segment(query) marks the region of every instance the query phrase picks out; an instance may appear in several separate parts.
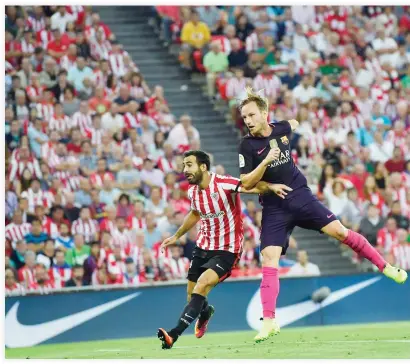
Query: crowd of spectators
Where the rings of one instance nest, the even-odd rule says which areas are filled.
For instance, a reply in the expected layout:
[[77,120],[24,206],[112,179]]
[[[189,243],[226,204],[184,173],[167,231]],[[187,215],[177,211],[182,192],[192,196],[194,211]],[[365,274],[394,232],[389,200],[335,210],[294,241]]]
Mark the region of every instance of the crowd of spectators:
[[[141,282],[185,278],[196,236],[195,228],[174,247],[162,254],[159,250],[161,240],[175,232],[189,209],[186,193],[188,185],[182,172],[182,152],[200,148],[200,136],[188,114],[176,120],[166,100],[166,91],[159,85],[148,85],[138,68],[138,59],[133,60],[92,8],[84,6],[7,6],[5,25],[6,104],[5,111],[6,193],[5,197],[6,221],[6,292],[86,285],[117,284],[137,285]],[[408,182],[410,137],[406,135],[409,124],[409,45],[409,10],[389,7],[169,7],[156,7],[155,19],[160,21],[162,37],[167,44],[182,43],[180,58],[183,67],[206,72],[208,94],[214,100],[226,100],[238,127],[242,128],[236,109],[237,99],[247,83],[264,90],[271,103],[271,121],[297,117],[302,126],[292,141],[295,159],[320,197],[327,201],[348,226],[361,231],[390,258],[406,269],[410,267],[408,238],[410,197]],[[258,234],[261,212],[250,200],[244,207],[245,236],[243,256],[234,275],[259,274]],[[311,270],[306,253],[298,252],[298,271]],[[282,259],[284,274],[295,262]],[[215,171],[224,174],[224,166],[215,166]]]
[[[238,100],[242,97],[246,86],[251,86],[257,91],[263,92],[270,102],[270,120],[297,119],[300,125],[291,142],[294,160],[306,175],[311,188],[349,228],[362,233],[389,261],[405,269],[410,269],[410,240],[409,236],[410,198],[410,6],[202,6],[198,7],[157,7],[161,33],[166,44],[181,44],[181,66],[206,75],[207,93],[211,100],[226,103],[230,110],[231,118],[244,133],[244,125],[237,111]],[[350,256],[354,261],[362,264],[356,256]]]

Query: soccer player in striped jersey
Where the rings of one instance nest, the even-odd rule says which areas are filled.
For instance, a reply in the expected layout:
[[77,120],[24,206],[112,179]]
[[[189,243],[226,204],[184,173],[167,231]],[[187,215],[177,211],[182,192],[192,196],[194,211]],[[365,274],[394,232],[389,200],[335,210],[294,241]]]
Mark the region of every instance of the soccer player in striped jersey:
[[[324,205],[317,198],[308,187],[306,178],[296,166],[292,158],[290,148],[291,133],[297,128],[299,123],[295,120],[283,121],[271,124],[268,121],[268,100],[256,93],[247,88],[247,97],[240,102],[240,108],[242,117],[250,133],[244,137],[240,145],[239,157],[240,177],[243,186],[248,189],[252,189],[261,181],[272,183],[283,183],[292,188],[292,192],[287,195],[285,199],[280,199],[272,194],[262,196],[261,201],[263,206],[262,217],[261,242],[260,248],[263,260],[261,288],[260,292],[263,310],[263,322],[261,330],[255,338],[255,342],[260,342],[281,331],[275,319],[276,300],[279,293],[279,283],[278,270],[280,257],[285,253],[289,243],[289,238],[295,226],[318,231],[338,240],[352,249],[361,257],[365,258],[375,265],[383,274],[399,283],[404,283],[407,278],[407,274],[404,270],[391,266],[367,240],[364,236],[343,226],[336,216]],[[275,151],[279,153],[279,159],[271,162],[266,158]]]
[[[210,172],[210,158],[204,151],[189,151],[184,154],[183,171],[190,185],[188,195],[191,202],[191,210],[186,217],[183,224],[173,236],[165,240],[161,245],[161,249],[176,244],[181,237],[195,226],[197,222],[201,221],[197,242],[187,276],[188,280],[188,303],[181,315],[176,327],[169,331],[159,328],[158,337],[162,342],[162,349],[170,349],[179,337],[194,320],[198,318],[195,328],[195,336],[200,339],[206,332],[208,323],[214,312],[214,308],[208,304],[206,297],[215,286],[230,276],[231,271],[239,260],[242,252],[243,228],[243,222],[241,218],[241,207],[239,193],[265,194],[270,193],[284,198],[291,189],[283,184],[271,184],[264,182],[258,183],[251,189],[245,189],[238,178],[218,175]],[[276,153],[271,153],[268,158],[270,163],[279,157]]]

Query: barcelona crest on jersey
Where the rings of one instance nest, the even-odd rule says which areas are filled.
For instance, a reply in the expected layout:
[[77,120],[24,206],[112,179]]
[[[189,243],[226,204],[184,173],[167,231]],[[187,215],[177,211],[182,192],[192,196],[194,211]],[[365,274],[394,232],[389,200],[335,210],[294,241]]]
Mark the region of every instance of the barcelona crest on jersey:
[[287,136],[283,136],[282,138],[281,136],[281,141],[284,145],[288,145],[289,144],[289,140],[288,140]]

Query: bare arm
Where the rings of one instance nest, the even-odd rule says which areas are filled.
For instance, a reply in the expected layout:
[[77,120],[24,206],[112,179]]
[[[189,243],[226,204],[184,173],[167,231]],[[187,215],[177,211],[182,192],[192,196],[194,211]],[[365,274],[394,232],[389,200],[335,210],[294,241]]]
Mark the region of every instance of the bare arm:
[[186,234],[191,228],[193,228],[200,219],[200,215],[197,211],[191,210],[185,218],[183,223],[181,226],[174,235],[164,240],[162,244],[161,245],[161,249],[163,250],[168,246],[176,244],[177,240],[182,236]]
[[283,184],[273,184],[262,181],[260,181],[251,189],[246,189],[241,186],[238,191],[241,193],[256,194],[262,194],[273,193],[277,195],[282,198],[284,198],[287,194],[286,190],[287,191],[294,191],[289,187]]
[[278,159],[280,152],[280,148],[272,148],[264,160],[251,172],[247,174],[241,174],[240,177],[241,182],[244,189],[249,190],[255,187],[257,183],[261,180],[268,166],[273,160]]
[[293,119],[292,119],[288,121],[291,127],[292,131],[296,130],[299,125],[299,122],[297,120]]

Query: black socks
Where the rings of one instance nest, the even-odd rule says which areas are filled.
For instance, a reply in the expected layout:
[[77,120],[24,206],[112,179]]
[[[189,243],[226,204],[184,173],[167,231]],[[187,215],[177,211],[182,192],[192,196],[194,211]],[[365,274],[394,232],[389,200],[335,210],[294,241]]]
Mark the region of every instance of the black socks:
[[208,308],[206,297],[201,295],[193,293],[191,296],[191,301],[187,305],[181,315],[176,327],[170,331],[170,335],[175,339],[174,335],[175,336],[180,336],[193,321],[198,317],[205,306],[205,301]]

